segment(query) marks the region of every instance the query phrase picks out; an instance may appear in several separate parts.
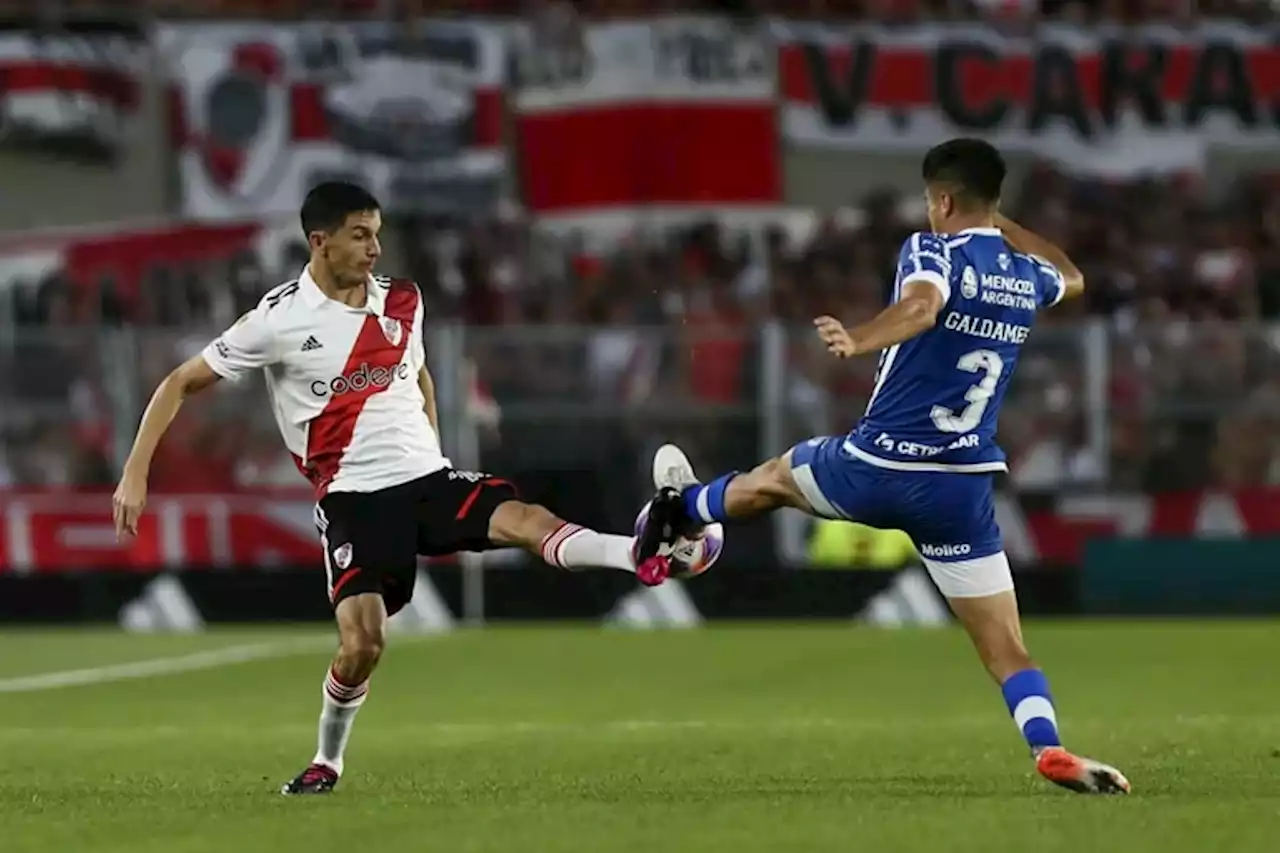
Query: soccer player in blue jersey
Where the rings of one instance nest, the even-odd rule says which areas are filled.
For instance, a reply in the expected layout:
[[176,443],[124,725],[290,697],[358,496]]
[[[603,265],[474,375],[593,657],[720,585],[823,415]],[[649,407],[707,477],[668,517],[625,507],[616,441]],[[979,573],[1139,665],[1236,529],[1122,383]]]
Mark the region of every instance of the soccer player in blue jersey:
[[660,448],[654,459],[655,496],[637,545],[641,561],[707,523],[746,519],[786,506],[823,518],[848,519],[884,529],[902,529],[912,537],[929,573],[973,641],[982,662],[1000,686],[1009,711],[1035,758],[1037,771],[1052,782],[1081,793],[1126,794],[1131,786],[1119,770],[1063,749],[1048,681],[1024,647],[1013,581],[994,513],[993,476],[1006,469],[1005,456],[995,441],[999,408],[1037,312],[1083,292],[1083,275],[1060,249],[1000,215],[998,205],[1006,167],[1000,153],[989,142],[957,138],[929,150],[922,165],[931,231],[913,234],[901,248],[891,304],[873,320],[849,330],[829,315],[814,320],[817,331],[831,353],[842,359],[879,352],[879,368],[866,414],[848,435],[811,439],[745,473],[731,473],[702,484],[682,451],[670,444]]

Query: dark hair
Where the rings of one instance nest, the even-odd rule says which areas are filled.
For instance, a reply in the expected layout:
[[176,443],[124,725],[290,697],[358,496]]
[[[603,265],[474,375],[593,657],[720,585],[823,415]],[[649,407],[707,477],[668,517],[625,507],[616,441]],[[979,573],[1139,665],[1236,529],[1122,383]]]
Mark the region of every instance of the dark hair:
[[362,187],[353,183],[341,181],[331,181],[318,184],[309,191],[301,207],[300,216],[304,237],[315,231],[333,232],[341,228],[350,214],[380,210],[380,206],[376,198]]
[[1003,157],[993,145],[983,140],[971,138],[956,138],[940,144],[928,151],[922,163],[922,177],[927,184],[945,185],[961,204],[992,206],[999,200],[1003,181],[1007,171]]

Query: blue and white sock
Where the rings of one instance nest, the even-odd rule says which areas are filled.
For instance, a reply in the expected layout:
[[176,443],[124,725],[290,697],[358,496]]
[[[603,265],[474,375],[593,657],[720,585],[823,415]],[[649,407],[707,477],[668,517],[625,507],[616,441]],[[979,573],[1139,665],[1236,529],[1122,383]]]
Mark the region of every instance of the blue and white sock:
[[730,481],[737,476],[739,472],[731,472],[705,484],[697,484],[686,487],[681,495],[685,511],[689,517],[700,521],[705,524],[729,521],[725,509],[725,492]]
[[1001,688],[1008,710],[1033,752],[1038,752],[1043,748],[1061,746],[1054,706],[1046,677],[1040,669],[1026,669],[1013,674],[1003,683]]

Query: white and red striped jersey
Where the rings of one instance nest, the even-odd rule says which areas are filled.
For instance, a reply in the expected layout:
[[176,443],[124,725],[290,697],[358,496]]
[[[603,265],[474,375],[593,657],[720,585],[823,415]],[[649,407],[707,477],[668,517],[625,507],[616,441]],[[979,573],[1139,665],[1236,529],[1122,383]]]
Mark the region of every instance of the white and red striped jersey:
[[422,297],[416,283],[375,276],[370,279],[366,306],[354,308],[325,296],[306,268],[298,278],[268,292],[258,305],[203,350],[203,357],[216,374],[234,381],[256,369],[264,370],[267,390],[284,443],[320,498],[329,491],[370,492],[402,484],[450,465],[424,412],[424,398],[416,378],[425,361]]

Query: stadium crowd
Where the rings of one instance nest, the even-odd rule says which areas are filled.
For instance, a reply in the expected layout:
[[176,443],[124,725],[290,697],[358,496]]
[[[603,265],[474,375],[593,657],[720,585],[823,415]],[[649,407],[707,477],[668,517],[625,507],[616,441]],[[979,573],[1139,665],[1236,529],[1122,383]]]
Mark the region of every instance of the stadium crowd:
[[[787,326],[783,441],[848,428],[860,413],[873,383],[874,360],[835,363],[814,346],[806,326],[815,313],[836,313],[850,323],[870,316],[884,304],[899,243],[921,223],[917,212],[890,193],[877,193],[800,229],[775,229],[755,240],[710,222],[656,239],[640,236],[604,256],[585,254],[574,241],[540,237],[517,206],[506,205],[481,222],[390,221],[406,272],[424,285],[430,317],[469,323],[470,404],[485,426],[486,451],[571,466],[585,458],[618,459],[620,434],[629,452],[649,440],[656,426],[705,451],[708,468],[747,465],[760,454],[761,324],[776,319]],[[1280,337],[1269,325],[1280,317],[1280,178],[1260,173],[1222,187],[1191,175],[1125,182],[1078,178],[1042,165],[1011,193],[1006,207],[1067,248],[1090,277],[1089,298],[1046,314],[1028,350],[1002,421],[1002,442],[1011,454],[1013,487],[1033,490],[1065,487],[1153,489],[1280,482]],[[3,313],[16,332],[0,351],[0,485],[110,484],[116,436],[111,418],[124,394],[136,410],[165,370],[254,303],[264,289],[291,275],[306,253],[295,250],[277,270],[240,255],[143,279],[141,300],[126,307],[108,284],[90,295],[52,279],[34,292],[14,293]],[[620,16],[677,9],[708,9],[895,22],[980,16],[990,20],[1181,20],[1191,16],[1271,16],[1274,3],[1239,0],[1094,0],[706,0],[183,0],[67,0],[39,6],[45,14],[190,15],[273,17],[463,13],[525,14],[571,25],[575,15]],[[214,489],[301,483],[262,405],[246,403],[243,391],[228,390],[210,404],[189,407],[157,466],[156,489]],[[1091,382],[1105,364],[1106,388]]]
[[[637,239],[600,258],[575,251],[571,242],[540,238],[514,205],[483,221],[459,226],[397,220],[408,272],[422,284],[431,318],[455,318],[470,324],[469,353],[480,378],[473,401],[489,426],[495,452],[533,454],[575,465],[573,453],[609,455],[617,449],[591,435],[621,433],[640,443],[651,426],[690,431],[687,441],[716,450],[715,463],[743,465],[759,452],[757,397],[760,391],[758,328],[772,318],[788,325],[786,439],[849,427],[872,388],[874,359],[834,362],[815,345],[805,325],[817,313],[834,313],[854,323],[882,307],[901,239],[921,224],[898,198],[882,192],[815,222],[807,234],[776,229],[754,242],[709,223],[655,239]],[[1280,317],[1280,176],[1259,175],[1219,188],[1191,175],[1120,183],[1071,177],[1043,165],[1009,201],[1025,222],[1066,246],[1091,281],[1087,300],[1044,314],[1019,371],[1002,422],[1002,441],[1013,459],[1012,484],[1027,490],[1108,482],[1114,487],[1163,489],[1206,484],[1240,486],[1280,480],[1280,335],[1272,324]],[[124,319],[101,301],[74,295],[54,282],[15,316],[20,329],[4,372],[7,442],[0,477],[11,483],[54,485],[111,480],[110,395],[128,383],[145,395],[174,360],[187,355],[288,271],[261,269],[239,257],[176,282],[166,277],[151,283],[150,327],[137,335],[136,374],[110,368],[114,328]],[[262,406],[245,406],[242,392],[231,391],[183,413],[189,422],[165,448],[174,458],[157,468],[157,488],[221,489],[250,483],[284,485],[299,483]],[[1088,322],[1106,328],[1109,384],[1101,393],[1088,387]],[[1090,400],[1106,402],[1105,430],[1090,422]],[[504,416],[498,427],[489,395]]]
[[[1074,178],[1045,166],[1031,173],[1009,205],[1026,223],[1067,247],[1089,276],[1088,299],[1045,314],[1029,348],[1002,420],[1002,439],[1013,460],[1013,483],[1025,489],[1109,482],[1113,487],[1167,489],[1208,484],[1239,486],[1280,480],[1280,446],[1274,437],[1280,390],[1279,336],[1270,325],[1280,318],[1280,179],[1260,174],[1221,189],[1193,176],[1121,182]],[[787,386],[794,437],[849,428],[861,411],[873,383],[874,360],[840,363],[827,358],[806,333],[806,324],[816,314],[833,313],[852,323],[870,317],[884,305],[900,241],[922,223],[905,215],[900,199],[881,193],[863,201],[861,212],[839,211],[799,238],[775,229],[761,258],[709,223],[658,247],[631,245],[610,258],[570,257],[558,274],[544,274],[504,253],[510,226],[494,225],[471,231],[462,254],[465,284],[452,302],[429,270],[419,277],[434,284],[438,304],[477,324],[564,322],[602,324],[586,363],[595,387],[620,395],[686,400],[708,408],[753,400],[759,386],[754,331],[767,319],[780,319],[793,330]],[[500,401],[553,394],[557,374],[534,359],[497,357],[480,362]],[[627,327],[656,324],[672,328],[666,353],[645,351],[654,341]],[[1092,322],[1107,342],[1106,359],[1090,359],[1084,325]],[[1106,364],[1108,388],[1087,388],[1087,364]],[[1090,424],[1089,401],[1108,406],[1102,425]]]
[[[490,15],[541,15],[550,20],[564,20],[578,14],[598,18],[648,15],[669,12],[726,12],[745,15],[783,15],[793,18],[870,21],[888,25],[916,23],[927,20],[979,20],[1004,24],[1027,23],[1043,20],[1061,20],[1074,23],[1171,21],[1180,22],[1202,17],[1227,17],[1266,21],[1274,17],[1274,4],[1268,0],[47,0],[35,6],[35,13],[49,20],[76,16],[257,18],[266,19],[396,17],[412,20],[427,14]],[[23,0],[0,0],[0,12],[24,18],[33,15],[33,6]]]

